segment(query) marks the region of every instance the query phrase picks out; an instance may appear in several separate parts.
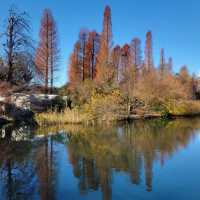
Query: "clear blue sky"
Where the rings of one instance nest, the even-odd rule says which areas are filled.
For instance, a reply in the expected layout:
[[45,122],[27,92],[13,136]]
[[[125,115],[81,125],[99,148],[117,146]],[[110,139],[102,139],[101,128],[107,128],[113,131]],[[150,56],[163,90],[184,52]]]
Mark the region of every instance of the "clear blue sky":
[[32,21],[33,40],[38,41],[38,35],[41,17],[43,9],[47,8],[51,9],[57,22],[59,33],[61,53],[61,70],[58,77],[57,84],[61,85],[65,83],[67,79],[67,67],[68,59],[74,43],[77,39],[80,28],[88,28],[91,30],[96,29],[99,33],[102,29],[103,11],[106,4],[111,5],[112,11],[113,35],[114,44],[123,44],[131,41],[133,37],[140,37],[143,42],[141,47],[144,47],[145,33],[149,30],[153,32],[154,54],[155,65],[159,63],[159,52],[160,48],[164,47],[166,56],[172,56],[174,63],[174,71],[177,71],[182,65],[186,64],[191,72],[195,72],[199,75],[200,69],[200,0],[0,0],[0,27],[2,27],[3,21],[7,15],[7,12],[10,5],[15,4],[19,10],[24,10],[28,12]]

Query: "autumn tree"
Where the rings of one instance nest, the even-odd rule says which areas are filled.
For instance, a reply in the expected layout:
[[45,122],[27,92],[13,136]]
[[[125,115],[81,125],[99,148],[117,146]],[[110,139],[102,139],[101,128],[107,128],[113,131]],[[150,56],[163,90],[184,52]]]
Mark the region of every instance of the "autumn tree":
[[165,60],[164,49],[162,48],[160,52],[160,63],[159,68],[161,77],[163,77],[166,71],[166,65]]
[[137,71],[139,71],[139,67],[140,69],[142,63],[141,48],[141,42],[139,38],[134,38],[131,42],[130,49],[131,47],[131,55],[133,64],[135,67]]
[[120,75],[120,70],[121,54],[121,47],[118,45],[114,47],[111,54],[112,59],[112,63],[115,69],[116,73],[116,80],[118,83]]
[[75,44],[73,52],[70,57],[69,72],[69,81],[71,86],[73,87],[79,84],[82,80],[82,75],[81,77],[82,71],[79,61],[79,54],[80,50],[81,46],[80,48],[80,44],[79,42],[75,42],[77,43]]
[[100,44],[100,48],[97,59],[97,70],[96,79],[97,81],[101,81],[101,79],[105,79],[106,78],[106,74],[109,70],[105,68],[107,68],[111,67],[110,62],[110,57],[112,42],[112,29],[111,14],[111,10],[109,6],[106,6],[105,10],[104,11],[103,30],[101,34]]
[[122,77],[120,81],[120,86],[123,97],[125,101],[124,102],[126,105],[126,109],[128,117],[129,116],[131,112],[132,107],[134,106],[135,92],[136,74],[136,65],[133,64],[133,62],[131,54],[131,47],[127,44],[126,44],[122,47],[121,52],[121,61]]
[[95,77],[96,71],[97,55],[99,51],[100,42],[100,38],[99,34],[95,31],[91,31],[93,32],[89,32],[88,40],[86,46],[86,62],[88,67],[87,68],[88,72],[87,73],[89,79],[93,80]]
[[185,65],[181,67],[179,72],[178,77],[182,84],[186,84],[190,79],[191,78],[189,73],[188,70],[187,65],[186,67]]
[[178,79],[183,87],[184,87],[185,91],[187,95],[188,99],[192,97],[193,95],[193,81],[191,75],[189,73],[187,66],[186,67],[185,65],[181,67],[178,75]]
[[106,56],[98,59],[103,59],[103,58],[107,61],[108,61],[111,47],[112,45],[112,29],[111,12],[111,8],[108,6],[107,5],[104,12],[103,29],[101,37],[100,51],[99,55],[103,54],[101,55],[104,56],[102,55]]
[[74,50],[72,54],[71,54],[69,66],[69,92],[74,102],[80,103],[84,103],[88,101],[90,97],[94,87],[94,83],[93,80],[95,76],[96,68],[96,59],[99,48],[99,36],[95,31],[91,32],[86,32],[82,30],[79,35],[79,38],[74,47]]
[[84,81],[88,76],[89,71],[88,68],[86,54],[86,47],[89,33],[87,29],[81,29],[80,33],[79,34],[79,39],[80,47],[79,58],[81,66],[81,71],[82,71],[81,75],[82,77],[82,81]]
[[167,65],[167,69],[169,73],[172,73],[173,67],[173,61],[172,57],[169,57]]
[[[198,89],[196,79],[191,77],[185,67],[181,69],[180,73],[175,76],[172,72],[173,65],[172,58],[165,60],[164,48],[160,50],[160,62],[158,68],[154,67],[152,36],[151,31],[147,32],[146,37],[144,55],[144,60],[142,57],[141,46],[141,42],[139,38],[133,38],[130,44],[126,44],[121,47],[117,45],[112,49],[112,34],[111,11],[110,7],[106,6],[104,13],[103,25],[103,29],[100,35],[94,31],[90,32],[81,28],[78,40],[75,44],[73,52],[70,57],[69,72],[69,85],[73,90],[69,90],[69,94],[72,96],[74,102],[79,102],[75,105],[79,106],[83,105],[90,109],[92,103],[99,106],[99,102],[98,98],[102,98],[106,99],[107,96],[112,95],[112,91],[116,91],[122,100],[123,102],[123,111],[126,107],[126,113],[128,116],[138,111],[142,113],[143,111],[148,112],[154,110],[158,111],[160,109],[165,112],[167,106],[174,102],[182,100],[192,99]],[[110,102],[105,102],[104,107],[99,109],[105,111],[110,104]],[[92,112],[96,113],[95,108]]]
[[[6,20],[6,25],[5,30],[2,35],[4,39],[3,45],[5,53],[4,69],[4,73],[6,69],[6,78],[5,78],[9,83],[18,85],[21,84],[25,83],[29,83],[32,78],[32,74],[34,67],[34,63],[32,57],[32,41],[29,35],[31,29],[28,14],[25,12],[21,12],[17,11],[17,9],[13,7],[11,7],[9,11],[9,14],[7,19]],[[23,57],[23,61],[21,61],[22,56]]]
[[192,99],[194,100],[198,99],[199,92],[198,89],[198,80],[195,74],[193,74],[191,80],[191,87]]
[[124,69],[130,68],[132,63],[131,60],[131,50],[129,45],[127,44],[126,44],[122,47],[121,52],[121,64],[122,72],[126,70]]
[[154,65],[153,62],[153,55],[152,40],[152,34],[150,30],[149,33],[148,31],[146,35],[145,50],[145,70],[149,71],[150,70],[152,69]]
[[58,45],[58,33],[56,23],[54,19],[51,14],[52,21],[51,19],[50,26],[50,38],[49,36],[50,42],[49,41],[50,45],[50,81],[51,79],[50,83],[51,93],[53,92],[54,83],[56,78],[55,73],[55,72],[59,70],[59,62],[60,54],[59,56],[60,51]]
[[58,37],[55,20],[54,19],[52,13],[49,9],[45,9],[41,20],[40,33],[39,35],[40,39],[38,47],[36,53],[35,61],[37,68],[37,74],[41,76],[45,83],[45,89],[46,93],[48,92],[49,84],[50,83],[51,92],[52,92],[54,84],[55,76],[55,71],[57,70],[59,57],[58,42]]

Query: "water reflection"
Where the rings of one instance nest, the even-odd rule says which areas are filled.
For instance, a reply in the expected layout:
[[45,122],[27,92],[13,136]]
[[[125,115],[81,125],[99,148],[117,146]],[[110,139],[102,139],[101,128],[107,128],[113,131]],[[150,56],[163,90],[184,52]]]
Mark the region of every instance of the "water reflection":
[[52,136],[50,137],[44,137],[43,142],[42,140],[36,149],[34,159],[36,167],[36,172],[38,177],[39,185],[40,196],[42,200],[46,200],[47,199],[49,200],[54,199],[54,184],[56,179],[55,170],[56,164],[55,166],[54,151],[54,144]]
[[182,121],[170,122],[166,124],[158,123],[157,121],[153,122],[139,122],[132,124],[127,124],[119,128],[118,127],[102,130],[93,129],[88,130],[83,129],[69,133],[69,138],[67,146],[70,157],[70,160],[73,166],[75,176],[79,178],[79,187],[81,192],[88,191],[91,189],[96,190],[100,187],[103,195],[103,199],[111,199],[112,193],[111,187],[112,183],[112,170],[126,172],[130,177],[132,183],[138,185],[141,181],[141,172],[144,167],[144,177],[147,191],[152,191],[153,167],[154,161],[159,161],[163,166],[165,161],[169,157],[180,148],[185,148],[193,135],[195,128],[198,124],[194,119],[193,123],[184,120]]
[[0,178],[1,176],[0,187],[1,187],[0,191],[2,191],[1,197],[4,199],[14,200],[15,199],[28,199],[33,193],[34,189],[34,178],[33,174],[34,174],[33,164],[31,160],[32,155],[31,151],[32,147],[32,143],[26,138],[32,138],[30,130],[25,127],[19,127],[10,125],[3,128],[0,132],[1,139],[0,142]]
[[53,136],[49,137],[47,134],[41,138],[36,138],[34,132],[31,127],[23,126],[9,125],[1,129],[0,136],[1,136],[0,143],[0,173],[1,177],[0,186],[1,187],[0,192],[2,192],[3,199],[15,200],[17,199],[21,200],[34,199],[40,199],[49,200],[54,199],[54,182],[55,178],[54,169],[55,165],[54,152],[53,145],[54,147]]
[[[157,185],[153,185],[154,171],[154,165],[159,162],[162,165],[181,149],[185,149],[190,142],[196,135],[197,131],[200,127],[200,119],[195,119],[191,120],[181,120],[166,122],[156,121],[138,122],[110,127],[92,127],[74,126],[46,128],[32,131],[31,127],[11,125],[3,127],[0,131],[0,194],[2,198],[6,200],[22,199],[36,199],[49,200],[57,199],[61,196],[65,199],[68,195],[65,190],[61,191],[61,187],[59,183],[65,184],[69,180],[61,179],[65,176],[59,170],[64,167],[64,173],[69,172],[69,168],[72,168],[73,175],[78,182],[77,186],[80,193],[77,197],[79,200],[82,196],[86,196],[91,192],[101,192],[101,199],[106,200],[112,199],[113,195],[113,185],[115,183],[114,175],[122,173],[128,176],[130,182],[138,188],[145,182],[146,192],[152,192]],[[65,165],[60,162],[60,158],[63,154],[63,149],[67,154],[66,162],[70,162],[71,165]]]

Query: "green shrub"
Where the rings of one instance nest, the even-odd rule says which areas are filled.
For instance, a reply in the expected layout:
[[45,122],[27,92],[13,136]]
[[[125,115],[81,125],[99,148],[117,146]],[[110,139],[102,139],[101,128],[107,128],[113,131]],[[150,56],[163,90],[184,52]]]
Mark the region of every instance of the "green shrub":
[[59,112],[64,111],[64,110],[66,107],[66,103],[61,96],[58,96],[52,100],[51,104],[51,108],[54,110],[58,111]]

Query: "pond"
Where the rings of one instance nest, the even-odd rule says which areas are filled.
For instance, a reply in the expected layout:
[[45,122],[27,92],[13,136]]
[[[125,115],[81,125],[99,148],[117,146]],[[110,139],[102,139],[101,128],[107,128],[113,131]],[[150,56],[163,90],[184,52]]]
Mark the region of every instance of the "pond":
[[8,125],[0,129],[0,200],[63,200],[67,199],[74,200],[127,200],[135,199],[140,200],[153,200],[157,199],[166,200],[175,200],[179,199],[184,200],[196,200],[200,199],[200,118],[192,119],[181,119],[173,121],[162,121],[154,120],[145,122],[141,121],[110,126],[87,127],[83,126],[47,127],[34,130],[29,127],[25,126]]

